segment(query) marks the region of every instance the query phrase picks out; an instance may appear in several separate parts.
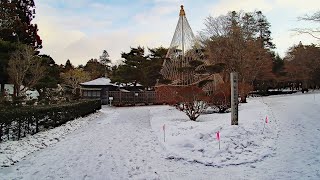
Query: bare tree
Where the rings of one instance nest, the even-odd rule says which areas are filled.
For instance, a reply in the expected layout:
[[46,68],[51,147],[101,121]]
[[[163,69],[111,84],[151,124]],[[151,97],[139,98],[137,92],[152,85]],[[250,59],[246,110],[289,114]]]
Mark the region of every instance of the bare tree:
[[8,65],[8,73],[11,81],[14,85],[14,96],[18,97],[29,88],[33,88],[37,83],[45,74],[45,67],[41,65],[41,61],[40,57],[34,55],[34,52],[35,53],[33,48],[29,46],[22,45],[20,49],[19,47],[10,57],[10,59]]
[[205,27],[206,28],[199,32],[201,40],[205,41],[209,38],[225,36],[227,35],[228,31],[227,31],[229,24],[227,16],[224,16],[222,15],[216,18],[210,16],[206,18],[204,23]]
[[274,46],[271,40],[269,29],[270,25],[260,11],[252,13],[230,12],[228,15],[215,18],[209,17],[205,23],[206,27],[202,32],[207,36],[207,40],[203,43],[205,46],[205,53],[209,64],[214,64],[221,63],[225,64],[225,68],[221,74],[224,81],[228,83],[230,78],[230,72],[239,72],[239,83],[244,85],[239,87],[241,99],[241,102],[246,102],[246,97],[250,88],[240,88],[243,87],[248,87],[252,85],[254,80],[256,80],[262,70],[267,72],[266,67],[271,71],[272,60],[270,51]]
[[[320,40],[320,28],[297,28],[293,30],[300,34],[308,34],[317,39]],[[311,15],[305,15],[301,17],[298,17],[298,20],[301,21],[306,21],[314,23],[320,23],[320,11],[318,11]]]
[[72,88],[72,93],[75,94],[76,94],[76,88],[78,88],[80,83],[87,81],[90,79],[90,75],[86,72],[82,70],[78,69],[72,69],[65,73],[64,73],[61,75],[64,81],[64,83]]

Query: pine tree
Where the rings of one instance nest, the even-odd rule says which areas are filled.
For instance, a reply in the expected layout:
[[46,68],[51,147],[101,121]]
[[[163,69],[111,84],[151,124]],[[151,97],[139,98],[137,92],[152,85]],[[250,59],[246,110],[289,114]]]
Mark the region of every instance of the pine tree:
[[131,51],[128,53],[122,53],[122,58],[124,58],[122,65],[112,67],[112,76],[111,78],[113,82],[128,83],[132,83],[135,85],[138,83],[140,83],[146,87],[152,87],[157,83],[157,79],[162,80],[162,76],[160,73],[161,68],[167,52],[167,49],[162,47],[157,48],[149,49],[150,53],[149,55],[145,55],[144,47],[131,48]]
[[272,42],[270,27],[271,27],[270,23],[268,22],[266,18],[262,13],[261,11],[257,11],[255,12],[256,18],[256,22],[258,33],[258,39],[260,39],[262,41],[264,49],[265,48],[270,49],[274,49],[275,47],[275,46]]
[[136,85],[137,83],[141,83],[144,84],[144,81],[146,77],[146,73],[147,72],[143,71],[143,67],[146,60],[146,58],[144,55],[144,48],[139,46],[140,47],[135,48],[131,48],[130,52],[128,53],[122,53],[121,56],[125,60],[123,61],[125,65],[125,66],[122,67],[124,71],[125,70],[124,76],[125,74],[125,79],[130,79],[133,84]]

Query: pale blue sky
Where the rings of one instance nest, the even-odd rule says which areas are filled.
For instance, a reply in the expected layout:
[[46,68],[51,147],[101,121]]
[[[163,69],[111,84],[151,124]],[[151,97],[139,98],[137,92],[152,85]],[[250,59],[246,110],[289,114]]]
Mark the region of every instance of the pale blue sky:
[[185,7],[186,15],[195,34],[199,31],[204,28],[203,22],[208,15],[217,16],[225,14],[229,11],[236,10],[242,10],[246,11],[261,10],[266,16],[271,25],[272,36],[277,47],[276,51],[283,57],[289,47],[301,41],[305,44],[314,43],[320,43],[308,35],[294,35],[291,29],[298,27],[312,26],[313,25],[297,21],[296,17],[312,13],[320,9],[320,0],[206,0],[108,0],[35,0],[36,6],[36,17],[35,21],[39,27],[39,33],[43,40],[43,48],[40,52],[51,55],[58,64],[64,64],[68,58],[74,65],[85,64],[90,58],[98,58],[104,49],[108,51],[111,57],[114,62],[120,59],[120,53],[129,51],[130,47],[134,47],[140,45],[146,47],[156,47],[161,46],[168,47],[171,41],[178,18],[179,10],[182,3]]

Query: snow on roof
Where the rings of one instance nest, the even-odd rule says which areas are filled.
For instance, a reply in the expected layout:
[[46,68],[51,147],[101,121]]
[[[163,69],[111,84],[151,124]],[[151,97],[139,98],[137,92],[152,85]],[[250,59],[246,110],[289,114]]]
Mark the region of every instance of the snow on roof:
[[124,89],[120,89],[121,92],[131,92],[129,91]]
[[110,82],[112,81],[108,78],[101,77],[103,78],[94,79],[94,80],[82,83],[79,84],[82,85],[111,85],[116,86],[116,85]]
[[[122,83],[118,86],[121,87],[134,87],[134,83],[128,83],[127,85],[124,83]],[[137,82],[136,87],[142,87],[143,85],[142,86],[139,82],[138,84]]]

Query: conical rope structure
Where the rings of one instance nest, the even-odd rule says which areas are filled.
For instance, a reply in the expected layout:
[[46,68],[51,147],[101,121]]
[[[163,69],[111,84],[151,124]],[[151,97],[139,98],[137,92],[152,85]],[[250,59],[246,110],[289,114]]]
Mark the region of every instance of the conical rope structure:
[[[218,73],[213,74],[208,72],[206,68],[210,63],[204,59],[204,55],[200,45],[194,35],[186,17],[186,15],[182,4],[179,15],[179,20],[177,25],[169,48],[162,68],[161,73],[166,80],[170,80],[172,82],[168,84],[161,84],[157,83],[158,90],[161,98],[169,100],[173,98],[172,93],[176,91],[177,86],[197,86],[204,82],[205,84],[201,84],[203,90],[209,95],[218,90],[216,86],[224,81]],[[202,64],[193,66],[191,65],[191,61],[201,61]]]
[[183,86],[193,84],[196,80],[195,73],[187,70],[187,67],[190,67],[189,62],[193,60],[201,60],[201,53],[199,50],[199,44],[196,39],[189,24],[184,10],[183,5],[181,7],[179,15],[179,19],[176,27],[175,32],[166,56],[167,59],[164,61],[163,66],[161,72],[165,79],[171,80],[171,85],[181,85]]

